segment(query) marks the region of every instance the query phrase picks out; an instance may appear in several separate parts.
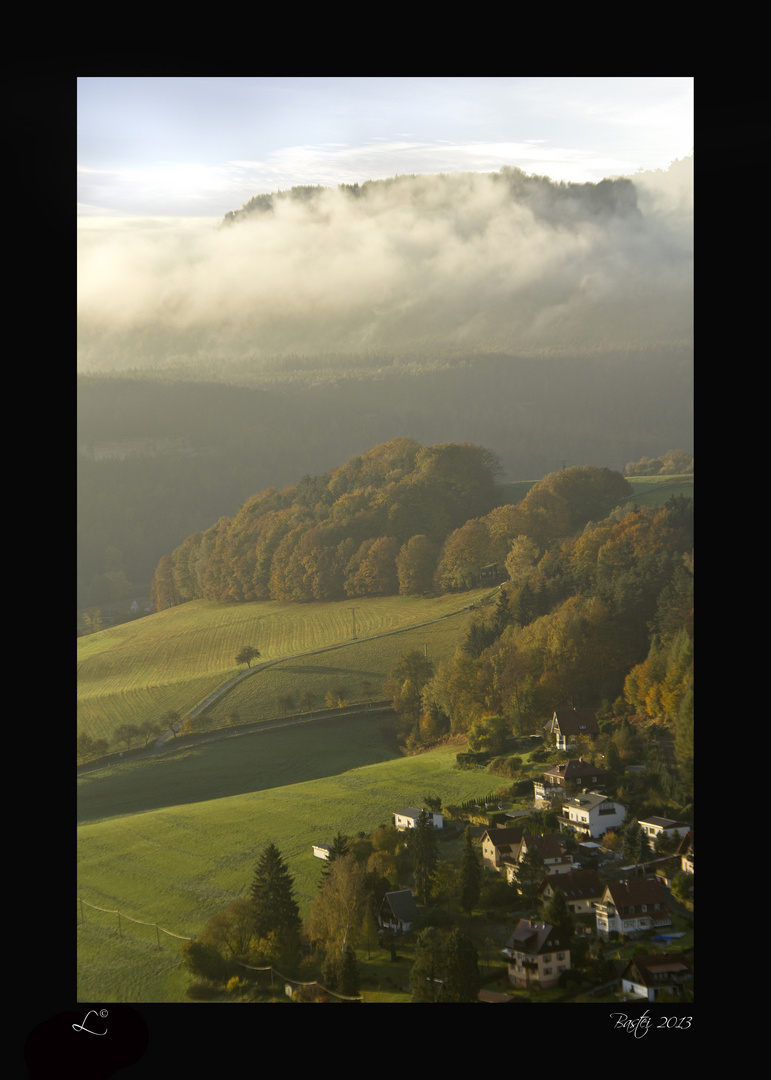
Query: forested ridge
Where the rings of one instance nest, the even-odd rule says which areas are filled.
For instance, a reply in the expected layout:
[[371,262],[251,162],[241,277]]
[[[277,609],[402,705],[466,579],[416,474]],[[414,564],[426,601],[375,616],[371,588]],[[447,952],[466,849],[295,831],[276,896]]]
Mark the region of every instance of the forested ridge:
[[323,475],[307,477],[280,492],[273,487],[247,500],[238,513],[193,536],[160,560],[153,582],[153,599],[158,609],[197,598],[244,601],[268,599],[287,601],[334,600],[352,596],[431,592],[439,551],[448,534],[472,517],[485,514],[494,506],[498,493],[495,482],[501,466],[492,452],[471,444],[442,444],[423,448],[415,439],[401,438],[380,445]]
[[450,440],[485,445],[499,456],[507,479],[534,481],[563,465],[594,464],[620,470],[630,461],[658,455],[668,446],[692,447],[692,373],[689,347],[532,353],[522,356],[426,349],[406,354],[289,357],[220,366],[215,364],[118,375],[85,375],[78,378],[78,584],[82,605],[106,603],[104,574],[121,573],[146,589],[158,560],[194,532],[236,509],[256,491],[273,486],[280,489],[304,475],[314,475],[393,437],[412,437],[426,445]]
[[603,707],[615,716],[631,709],[669,724],[686,746],[678,755],[687,772],[691,758],[693,654],[693,502],[679,495],[656,507],[635,506],[627,479],[611,470],[582,465],[549,474],[515,504],[496,505],[496,457],[471,443],[423,447],[411,439],[394,439],[318,477],[307,477],[281,492],[271,488],[246,501],[237,514],[191,536],[159,562],[152,587],[158,609],[201,597],[221,601],[277,600],[300,601],[464,591],[485,580],[502,585],[495,606],[480,611],[452,658],[438,667],[416,655],[391,674],[387,690],[399,715],[398,736],[407,750],[431,745],[447,735],[473,733],[477,745],[495,744],[503,732],[531,733],[555,707]]
[[452,659],[422,674],[422,680],[409,670],[394,691],[402,741],[410,749],[430,744],[443,735],[474,732],[475,747],[502,753],[501,738],[512,731],[529,735],[557,708],[590,707],[617,719],[631,713],[658,720],[679,739],[678,762],[688,773],[692,768],[693,708],[693,502],[675,495],[662,507],[637,507],[627,503],[577,529],[558,521],[564,510],[537,485],[523,502],[533,504],[532,521],[541,516],[537,528],[530,528],[523,513],[516,523],[526,529],[511,543],[505,565],[507,581],[495,606],[479,613]]

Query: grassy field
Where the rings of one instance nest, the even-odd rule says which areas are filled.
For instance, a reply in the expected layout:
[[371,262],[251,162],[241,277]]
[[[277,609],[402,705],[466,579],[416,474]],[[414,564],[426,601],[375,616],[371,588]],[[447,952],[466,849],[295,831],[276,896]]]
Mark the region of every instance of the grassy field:
[[345,699],[354,704],[382,698],[382,685],[389,671],[406,651],[416,649],[428,656],[435,664],[451,655],[463,638],[471,616],[467,609],[440,621],[368,641],[360,641],[317,655],[283,661],[237,684],[203,712],[203,716],[224,718],[230,712],[237,712],[242,719],[265,719],[280,715],[278,700],[280,695],[291,692],[297,704],[307,692],[314,696],[316,708],[323,707],[326,692],[337,685],[345,688]]
[[[446,804],[486,794],[497,782],[487,774],[454,769],[456,746],[408,758],[382,760],[315,779],[291,780],[318,767],[316,761],[324,741],[330,769],[336,759],[387,753],[385,734],[372,732],[372,721],[363,719],[358,740],[353,721],[326,721],[294,731],[267,732],[181,752],[168,761],[158,759],[117,769],[86,775],[79,782],[82,824],[78,828],[78,898],[188,937],[200,931],[210,916],[247,891],[259,852],[271,840],[279,846],[293,875],[301,912],[306,915],[320,878],[320,863],[312,854],[312,843],[327,842],[338,832],[351,835],[391,822],[394,809],[422,801],[424,794],[438,794]],[[163,1002],[184,1000],[184,982],[176,968],[180,941],[162,934],[160,950],[154,926],[141,926],[122,918],[119,932],[117,916],[92,910],[78,905],[78,1000]],[[285,785],[256,789],[282,760],[287,774]],[[246,791],[248,767],[243,762],[253,754],[253,790]],[[160,802],[160,808],[126,812],[129,805],[140,806],[144,803]],[[242,793],[211,796],[211,791],[227,791],[229,785]],[[164,801],[179,796],[178,805]]]
[[672,495],[683,495],[690,498],[694,498],[694,474],[682,474],[684,475],[636,477],[627,478],[634,490],[634,501],[639,505],[663,505]]
[[[351,642],[353,613],[358,640],[402,629],[463,610],[490,593],[489,589],[437,598],[388,597],[359,599],[356,602],[285,604],[277,602],[226,604],[211,601],[196,601],[78,639],[78,729],[110,741],[115,730],[122,722],[136,724],[148,719],[159,719],[168,709],[185,715],[241,669],[234,662],[238,650],[247,643],[259,647],[263,660],[297,656],[308,651]],[[242,720],[251,719],[251,707],[258,710],[254,718],[276,715],[275,695],[287,688],[282,676],[272,675],[263,694],[261,684],[256,681],[244,701],[239,694],[237,707],[242,710]],[[390,655],[393,651],[391,639],[383,638],[382,653],[367,654],[368,660],[359,664],[349,652],[345,670],[360,672],[360,680],[381,681],[386,669],[368,657]],[[440,658],[437,649],[448,647],[453,633],[461,633],[460,621],[447,634],[419,638],[423,642],[433,642],[435,660]],[[324,673],[314,669],[309,685],[328,688]],[[329,653],[322,665],[334,668],[337,664],[337,652]],[[294,693],[299,672],[292,672],[289,687]],[[262,672],[245,681],[262,680]]]

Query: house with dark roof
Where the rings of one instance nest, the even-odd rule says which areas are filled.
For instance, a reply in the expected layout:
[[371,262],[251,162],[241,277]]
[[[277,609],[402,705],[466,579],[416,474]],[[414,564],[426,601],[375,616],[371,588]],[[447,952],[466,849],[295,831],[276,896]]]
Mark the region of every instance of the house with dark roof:
[[398,932],[406,932],[410,930],[419,913],[411,890],[406,889],[386,893],[382,902],[378,916],[378,923],[382,928],[394,930]]
[[595,909],[594,905],[602,899],[605,886],[596,870],[580,869],[556,876],[545,876],[539,888],[539,897],[547,902],[552,899],[554,892],[558,889],[564,893],[569,910],[575,915],[594,914]]
[[554,927],[544,922],[533,922],[522,918],[502,951],[507,958],[509,981],[517,986],[524,987],[532,986],[543,989],[556,985],[562,972],[571,969],[570,949],[558,937]]
[[581,758],[561,763],[544,772],[541,780],[534,781],[534,793],[536,804],[550,802],[553,797],[575,792],[580,789],[584,789],[596,791],[604,787],[608,778],[607,772]]
[[566,750],[581,737],[595,738],[599,733],[599,728],[595,712],[590,709],[560,709],[555,711],[552,718],[544,727],[545,736],[553,735],[557,749]]
[[536,852],[543,861],[543,871],[545,875],[562,875],[567,873],[573,868],[573,856],[567,851],[563,838],[558,834],[546,834],[538,837],[528,834],[523,836],[518,846],[512,850],[511,856],[503,858],[503,869],[510,884],[517,884],[519,867],[529,852]]
[[681,872],[686,873],[694,874],[694,833],[691,829],[681,840],[676,853],[681,858]]
[[504,860],[515,858],[523,837],[528,831],[527,827],[513,828],[497,827],[486,830],[481,837],[482,857],[483,865],[501,872],[504,867]]
[[655,954],[632,958],[621,975],[621,987],[623,996],[634,999],[644,999],[654,1003],[663,990],[681,996],[686,985],[692,978],[692,971],[682,954],[670,953],[668,954]]
[[607,882],[602,897],[595,905],[597,934],[606,941],[612,932],[628,935],[633,935],[643,931],[672,925],[667,895],[659,883],[654,880],[638,880]]

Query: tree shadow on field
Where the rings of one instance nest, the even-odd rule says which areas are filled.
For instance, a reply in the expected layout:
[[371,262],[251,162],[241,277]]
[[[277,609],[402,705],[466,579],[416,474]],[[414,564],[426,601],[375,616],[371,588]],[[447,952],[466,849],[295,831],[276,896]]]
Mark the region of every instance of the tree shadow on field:
[[79,823],[255,792],[333,776],[359,767],[401,757],[391,725],[380,713],[324,718],[309,723],[252,733],[203,744],[184,746],[161,755],[81,775],[78,782],[77,815]]

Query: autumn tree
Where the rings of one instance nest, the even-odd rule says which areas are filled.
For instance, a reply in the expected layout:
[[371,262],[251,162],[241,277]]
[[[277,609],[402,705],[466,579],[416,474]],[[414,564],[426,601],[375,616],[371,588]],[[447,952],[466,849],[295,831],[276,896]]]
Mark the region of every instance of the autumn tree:
[[247,955],[253,938],[254,930],[253,906],[249,898],[241,897],[230,904],[225,911],[215,913],[208,921],[198,939],[201,943],[213,946],[230,957],[242,957]]
[[115,737],[118,742],[125,744],[127,751],[132,743],[136,741],[140,733],[138,728],[135,724],[124,723],[115,729]]
[[247,645],[242,647],[236,656],[236,663],[239,664],[246,663],[247,667],[251,667],[251,661],[261,656],[260,650],[250,645]]
[[503,752],[506,740],[510,734],[510,722],[503,716],[487,716],[473,722],[469,729],[468,736],[468,749],[475,753],[486,753],[497,756]]
[[433,590],[433,581],[439,553],[438,545],[425,534],[417,534],[409,539],[401,548],[396,560],[396,566],[400,595],[421,595],[429,593]]
[[322,947],[340,971],[346,949],[354,948],[362,932],[364,920],[369,911],[369,899],[367,873],[366,867],[350,852],[337,857],[331,865],[320,890],[313,898],[307,929],[312,940]]

